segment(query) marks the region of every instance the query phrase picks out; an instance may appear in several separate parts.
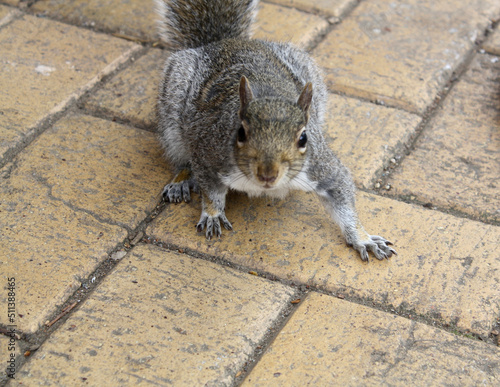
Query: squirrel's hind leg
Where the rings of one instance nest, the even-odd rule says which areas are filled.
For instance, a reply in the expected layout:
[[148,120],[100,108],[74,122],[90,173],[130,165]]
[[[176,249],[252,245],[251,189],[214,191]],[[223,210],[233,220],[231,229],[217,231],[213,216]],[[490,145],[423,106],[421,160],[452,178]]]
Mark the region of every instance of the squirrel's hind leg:
[[165,186],[163,190],[162,195],[166,201],[174,203],[178,203],[182,201],[187,202],[191,201],[190,191],[192,188],[193,192],[199,192],[199,188],[197,183],[195,179],[189,166],[186,166],[179,170],[179,171],[171,182]]

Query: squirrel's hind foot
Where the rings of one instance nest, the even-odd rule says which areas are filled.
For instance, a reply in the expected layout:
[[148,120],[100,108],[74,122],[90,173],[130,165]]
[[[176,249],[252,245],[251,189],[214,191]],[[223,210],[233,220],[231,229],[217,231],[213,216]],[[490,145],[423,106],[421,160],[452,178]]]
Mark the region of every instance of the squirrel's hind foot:
[[193,192],[199,192],[199,188],[197,182],[192,176],[191,169],[187,167],[178,172],[172,181],[172,182],[166,185],[163,190],[162,195],[166,201],[173,203],[178,203],[182,201],[187,202],[191,202],[190,190],[193,190]]
[[388,259],[393,255],[397,255],[397,252],[389,246],[393,244],[384,238],[379,236],[374,235],[370,235],[368,240],[364,240],[352,246],[358,251],[360,255],[362,260],[366,262],[368,261],[368,250],[371,251],[378,260]]

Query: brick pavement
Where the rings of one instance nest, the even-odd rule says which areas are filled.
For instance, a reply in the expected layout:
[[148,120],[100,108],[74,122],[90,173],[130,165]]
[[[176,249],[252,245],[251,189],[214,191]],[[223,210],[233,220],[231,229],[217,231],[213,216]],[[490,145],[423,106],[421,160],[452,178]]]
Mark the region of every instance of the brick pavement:
[[[500,381],[500,250],[499,175],[500,5],[497,1],[277,0],[262,3],[255,37],[290,41],[310,51],[322,68],[331,93],[325,131],[329,144],[352,171],[358,188],[358,210],[369,232],[384,235],[394,242],[399,255],[387,261],[364,263],[345,244],[314,196],[298,192],[281,201],[230,194],[226,213],[236,229],[209,243],[194,232],[201,202],[196,194],[190,204],[163,205],[159,193],[172,176],[155,137],[155,100],[160,68],[169,51],[158,45],[151,4],[138,0],[75,1],[51,0],[28,1],[0,0],[0,221],[1,305],[7,305],[7,278],[16,277],[15,352],[9,351],[10,336],[0,334],[1,384],[8,382],[4,370],[11,352],[16,354],[16,378],[8,385],[127,385],[140,383],[162,385],[432,385],[498,385]],[[9,328],[7,306],[0,313],[0,330]]]

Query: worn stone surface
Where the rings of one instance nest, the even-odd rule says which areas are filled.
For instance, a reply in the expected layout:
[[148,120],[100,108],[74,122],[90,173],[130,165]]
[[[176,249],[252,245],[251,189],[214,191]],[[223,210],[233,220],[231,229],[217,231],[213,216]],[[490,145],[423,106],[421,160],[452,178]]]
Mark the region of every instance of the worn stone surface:
[[142,40],[151,41],[157,40],[158,36],[156,32],[156,15],[154,11],[154,2],[141,0],[110,0],[106,1],[96,0],[75,0],[69,2],[65,0],[46,0],[44,1],[37,1],[31,8],[35,11],[73,24],[90,27]]
[[497,27],[491,35],[486,41],[484,44],[484,49],[490,53],[494,55],[500,56],[500,28],[497,24]]
[[[35,332],[49,317],[81,284],[81,279],[86,277],[107,257],[107,253],[126,237],[126,230],[118,226],[99,222],[93,215],[76,211],[62,201],[54,198],[44,184],[27,175],[19,175],[7,180],[2,179],[0,191],[0,218],[2,246],[0,256],[0,272],[6,276],[16,277],[17,291],[16,309],[19,316],[17,323],[18,329],[30,333]],[[3,312],[0,316],[0,324],[8,325],[7,314]],[[6,294],[2,292],[0,303],[6,305]]]
[[351,171],[357,186],[372,187],[374,180],[379,177],[384,167],[388,165],[393,155],[401,151],[414,133],[421,120],[419,116],[395,109],[388,108],[350,98],[338,96],[331,94],[329,100],[324,131],[330,146],[341,160]]
[[170,176],[167,171],[162,151],[155,134],[93,117],[75,114],[59,121],[37,141],[37,146],[30,148],[25,157],[30,160],[17,170],[17,174],[32,177],[48,188],[54,199],[62,201],[73,208],[91,213],[98,219],[133,229],[147,216],[156,205],[163,187]]
[[[79,286],[82,278],[86,278],[117,244],[124,240],[128,230],[133,229],[154,209],[163,185],[168,176],[164,167],[161,150],[154,134],[91,117],[79,115],[70,115],[48,130],[19,156],[15,162],[2,170],[2,180],[0,199],[0,216],[2,247],[3,252],[0,256],[0,272],[16,277],[19,288],[18,312],[24,317],[18,321],[20,329],[32,332]],[[6,315],[0,316],[0,322],[5,323]],[[0,300],[6,300],[4,293]]]
[[412,0],[404,2],[395,2],[391,0],[378,0],[361,3],[341,24],[339,24],[314,51],[317,62],[325,69],[327,85],[333,90],[373,100],[379,100],[411,111],[422,112],[431,104],[452,73],[474,47],[474,41],[490,23],[489,19],[500,13],[500,4],[496,0],[465,2],[458,0],[450,0],[438,2],[427,0]]
[[499,57],[488,55],[478,55],[467,72],[447,97],[437,115],[431,121],[416,145],[416,149],[404,160],[400,168],[391,176],[392,194],[413,196],[422,202],[429,202],[437,206],[455,209],[486,220],[500,221],[500,137],[499,126],[500,109],[498,94],[500,87],[500,64]]
[[293,7],[309,12],[324,14],[328,16],[340,17],[348,10],[352,7],[356,5],[356,0],[270,0],[274,3],[285,5],[291,7]]
[[92,385],[107,383],[114,385],[149,383],[164,385],[229,385],[267,331],[292,298],[293,290],[275,282],[271,282],[218,265],[184,255],[165,251],[151,246],[135,247],[96,290],[80,309],[56,332],[45,343],[18,375],[17,381],[26,385],[51,383],[56,379],[60,385],[79,385],[84,381]]
[[278,41],[290,42],[302,48],[308,48],[318,36],[325,32],[328,26],[328,22],[320,17],[290,8],[282,7],[272,4],[261,3],[256,22],[257,26],[254,37],[260,39],[268,39]]
[[146,231],[155,239],[214,256],[289,280],[316,286],[326,290],[408,310],[456,325],[461,329],[487,335],[500,309],[500,298],[498,242],[500,238],[500,228],[423,209],[403,203],[366,194],[360,194],[357,205],[361,220],[369,233],[383,236],[392,241],[399,255],[381,262],[374,259],[368,264],[363,263],[356,252],[346,246],[337,227],[330,222],[318,200],[311,195],[295,193],[283,201],[274,202],[264,198],[251,200],[242,195],[229,195],[226,213],[234,228],[233,232],[225,231],[221,239],[208,242],[203,236],[197,235],[194,226],[200,217],[201,205],[198,195],[191,204],[169,205]]
[[293,315],[266,353],[246,379],[242,386],[370,385],[497,385],[500,381],[500,349],[479,341],[475,341],[399,317],[316,293],[312,293]]
[[103,88],[92,94],[85,104],[86,108],[104,113],[125,120],[130,121],[136,125],[149,127],[153,127],[156,122],[156,107],[158,92],[161,76],[161,70],[168,55],[166,51],[156,49],[152,49],[145,55],[137,60],[131,65],[124,70],[120,72],[106,83]]
[[[0,84],[9,93],[0,93],[0,165],[6,152],[21,145],[33,132],[33,127],[49,114],[62,110],[72,98],[76,98],[93,85],[104,75],[116,67],[118,63],[125,60],[138,46],[104,35],[95,33],[64,24],[28,16],[12,22],[0,30],[0,55],[2,67],[0,74]],[[86,55],[80,54],[87,51]]]

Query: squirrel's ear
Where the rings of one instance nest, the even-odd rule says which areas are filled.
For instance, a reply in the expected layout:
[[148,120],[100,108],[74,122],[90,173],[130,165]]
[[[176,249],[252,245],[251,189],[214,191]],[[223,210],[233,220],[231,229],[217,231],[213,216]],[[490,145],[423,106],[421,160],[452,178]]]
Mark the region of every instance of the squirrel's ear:
[[298,106],[307,114],[312,101],[313,91],[311,82],[308,82],[305,86],[300,95],[297,102]]
[[248,80],[245,76],[242,76],[240,82],[239,90],[241,107],[243,107],[247,105],[253,98],[253,94]]

